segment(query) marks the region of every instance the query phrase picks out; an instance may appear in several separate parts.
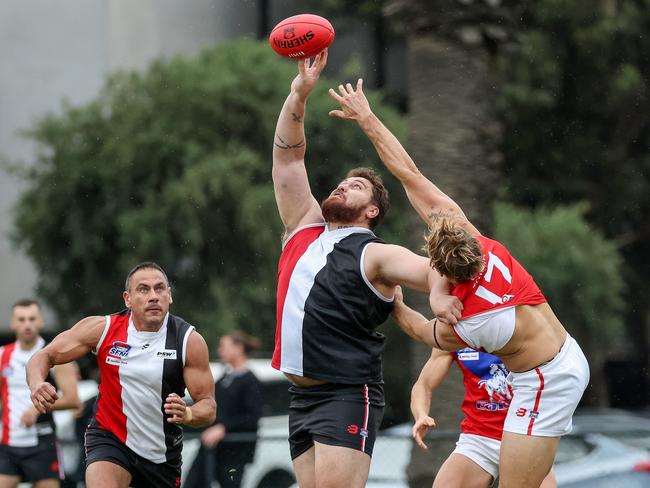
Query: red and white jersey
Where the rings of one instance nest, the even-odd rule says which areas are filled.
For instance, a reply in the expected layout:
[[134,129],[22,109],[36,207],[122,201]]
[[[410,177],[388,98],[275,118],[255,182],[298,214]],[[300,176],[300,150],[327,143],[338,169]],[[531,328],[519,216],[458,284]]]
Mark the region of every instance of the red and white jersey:
[[545,303],[546,299],[531,276],[503,245],[496,241],[479,235],[478,239],[483,251],[484,269],[474,280],[455,285],[451,293],[460,299],[463,305],[462,319],[470,317],[500,308],[521,305],[533,305]]
[[[27,386],[25,367],[32,355],[43,348],[46,343],[40,336],[33,348],[29,350],[23,350],[18,342],[13,342],[0,348],[0,394],[2,411],[0,444],[15,447],[33,447],[39,445],[39,436],[50,435],[54,434],[54,425],[51,413],[40,415],[34,425],[27,427],[21,421],[22,415],[33,406],[28,385]],[[47,380],[52,382],[51,377]]]
[[163,410],[166,397],[173,392],[182,397],[185,391],[183,372],[188,337],[195,328],[178,317],[168,314],[158,332],[137,331],[133,323],[130,311],[126,310],[120,313],[108,316],[103,334],[95,349],[101,377],[95,415],[90,425],[109,431],[137,454],[155,463],[161,463],[179,458],[182,447],[182,428],[168,422]]
[[468,348],[450,353],[462,371],[465,391],[462,407],[465,417],[461,423],[461,433],[478,435],[501,441],[504,423],[512,397],[512,390],[507,381],[508,370],[499,358],[490,354]]

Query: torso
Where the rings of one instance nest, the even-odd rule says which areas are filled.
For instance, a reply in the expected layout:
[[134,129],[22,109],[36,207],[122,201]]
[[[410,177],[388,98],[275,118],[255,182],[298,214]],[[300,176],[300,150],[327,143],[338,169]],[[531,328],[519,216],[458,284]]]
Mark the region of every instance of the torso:
[[[532,278],[499,242],[480,236],[478,240],[483,248],[486,265],[482,273],[474,280],[455,287],[452,293],[462,300],[464,307],[462,321],[466,319],[472,322],[477,334],[476,339],[469,346],[481,347],[481,335],[489,344],[492,337],[503,331],[490,331],[490,322],[481,323],[481,318],[484,314],[486,318],[502,309],[514,307],[514,327],[510,328],[509,338],[504,339],[497,349],[487,351],[501,358],[510,371],[527,371],[553,358],[558,352],[565,340],[566,331],[556,317]],[[440,322],[437,327],[439,344],[446,350],[452,351],[467,345],[458,334],[458,330]]]
[[[39,337],[35,345],[29,350],[22,350],[19,342],[14,342],[3,346],[0,350],[0,392],[2,408],[2,424],[0,438],[0,444],[15,447],[32,447],[39,444],[39,437],[54,434],[54,421],[51,413],[40,415],[34,425],[27,427],[21,422],[22,414],[33,406],[29,388],[26,381],[25,370],[26,365],[32,355],[43,348],[46,343],[44,339]],[[49,374],[47,381],[55,384],[52,379]]]
[[375,330],[387,319],[392,309],[392,299],[385,298],[368,280],[362,266],[365,249],[370,243],[381,242],[369,229],[360,227],[344,228],[328,231],[325,224],[315,224],[300,228],[287,238],[280,259],[278,276],[276,345],[272,365],[286,374],[290,381],[301,386],[310,386],[325,382],[356,384],[382,382],[380,354],[383,348],[384,336]]
[[194,328],[181,319],[172,315],[167,316],[161,328],[156,332],[138,331],[133,324],[129,310],[107,317],[103,336],[97,346],[96,351],[101,378],[96,413],[91,425],[110,431],[128,447],[141,456],[155,463],[160,463],[179,457],[182,446],[182,429],[178,426],[167,422],[162,410],[165,399],[171,392],[183,397],[185,388],[183,372],[187,339]]

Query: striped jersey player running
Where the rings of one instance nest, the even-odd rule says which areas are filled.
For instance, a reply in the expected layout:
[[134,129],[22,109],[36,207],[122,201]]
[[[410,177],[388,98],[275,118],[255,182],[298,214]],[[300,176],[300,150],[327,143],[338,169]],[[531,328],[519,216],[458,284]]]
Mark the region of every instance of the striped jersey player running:
[[[0,444],[0,486],[4,488],[14,488],[22,481],[31,482],[35,488],[57,488],[63,476],[62,461],[56,435],[54,420],[51,412],[40,414],[32,404],[29,390],[25,377],[25,368],[28,360],[47,343],[40,335],[40,331],[44,324],[39,303],[32,299],[23,299],[15,303],[12,308],[11,328],[16,333],[16,341],[0,348],[0,405],[2,409]],[[77,392],[77,369],[75,364],[58,365],[48,372],[48,380],[60,393],[60,398],[52,405],[52,410],[76,409],[80,404]]]
[[[127,276],[123,297],[127,309],[117,314],[87,317],[56,337],[51,343],[33,356],[27,367],[27,378],[34,406],[43,413],[49,410],[56,399],[56,392],[46,380],[46,374],[51,365],[67,363],[92,351],[96,355],[101,377],[95,415],[85,434],[86,464],[86,485],[90,488],[140,488],[179,487],[181,480],[182,424],[198,427],[211,424],[215,417],[214,387],[209,365],[207,345],[201,335],[182,319],[169,313],[172,295],[167,276],[160,266],[152,262],[144,262],[133,268]],[[195,403],[188,407],[182,398],[186,388]]]

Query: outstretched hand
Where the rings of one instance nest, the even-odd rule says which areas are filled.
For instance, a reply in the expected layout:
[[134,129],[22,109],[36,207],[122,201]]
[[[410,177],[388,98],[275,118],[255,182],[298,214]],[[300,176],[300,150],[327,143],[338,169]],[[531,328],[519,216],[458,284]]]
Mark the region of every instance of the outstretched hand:
[[366,118],[372,114],[369,103],[363,92],[363,80],[359,77],[355,90],[349,82],[344,87],[342,84],[338,86],[338,93],[333,89],[329,89],[330,96],[341,106],[341,110],[333,110],[329,112],[329,116],[337,117],[348,120],[354,120],[358,121]]
[[310,58],[298,61],[298,74],[291,83],[291,90],[299,94],[302,98],[306,98],[314,88],[319,78],[327,63],[328,53],[327,48],[313,58],[313,62]]
[[437,427],[435,421],[431,416],[424,416],[416,420],[416,421],[412,428],[412,436],[420,448],[427,450],[428,448],[423,439],[430,429]]

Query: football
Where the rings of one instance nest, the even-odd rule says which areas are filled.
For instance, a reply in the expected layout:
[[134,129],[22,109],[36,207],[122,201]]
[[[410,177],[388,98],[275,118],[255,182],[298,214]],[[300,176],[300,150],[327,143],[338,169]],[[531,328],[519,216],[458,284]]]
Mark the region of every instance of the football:
[[301,14],[284,19],[275,26],[270,34],[269,41],[271,46],[275,52],[285,57],[293,59],[304,59],[316,55],[331,44],[335,36],[334,30],[330,22],[325,18],[312,14]]

